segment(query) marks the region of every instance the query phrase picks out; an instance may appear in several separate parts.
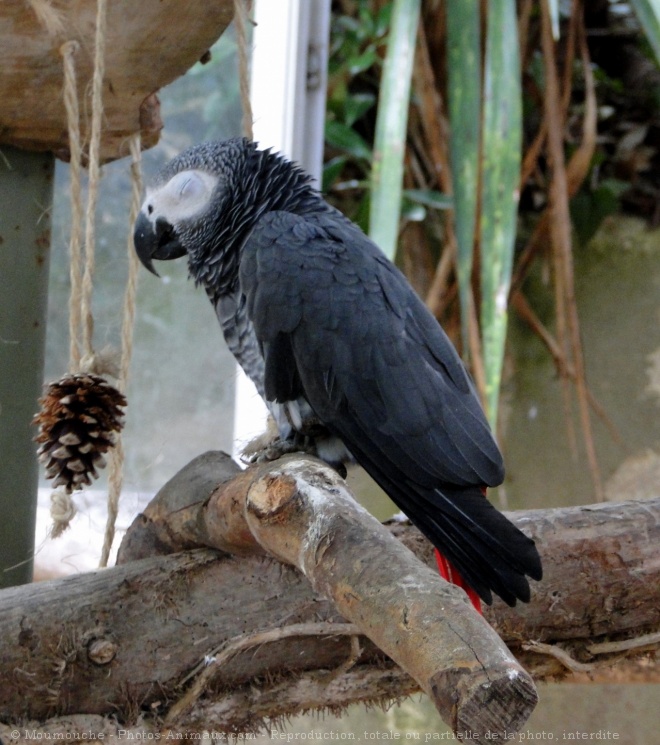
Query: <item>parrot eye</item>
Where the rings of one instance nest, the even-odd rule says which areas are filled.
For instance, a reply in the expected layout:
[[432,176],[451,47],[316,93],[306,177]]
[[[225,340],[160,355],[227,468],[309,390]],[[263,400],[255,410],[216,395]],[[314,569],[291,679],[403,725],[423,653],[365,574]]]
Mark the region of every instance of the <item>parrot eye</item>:
[[179,173],[174,176],[160,189],[152,193],[152,198],[147,207],[148,214],[155,212],[173,224],[179,220],[191,218],[205,209],[210,201],[218,178],[198,170],[187,170]]
[[208,183],[202,176],[201,172],[187,171],[178,174],[172,178],[168,186],[172,193],[181,202],[192,203],[204,198],[208,192]]
[[184,182],[181,187],[179,194],[182,197],[193,196],[195,192],[195,180],[193,176],[189,176]]

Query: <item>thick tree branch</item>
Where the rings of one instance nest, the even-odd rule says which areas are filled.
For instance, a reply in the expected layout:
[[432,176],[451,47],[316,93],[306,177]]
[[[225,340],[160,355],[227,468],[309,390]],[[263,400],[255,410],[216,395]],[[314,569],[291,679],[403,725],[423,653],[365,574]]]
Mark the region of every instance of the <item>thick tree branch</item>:
[[441,579],[436,571],[423,564],[355,501],[340,478],[330,468],[293,457],[253,482],[247,494],[247,521],[255,538],[269,553],[303,571],[315,591],[332,600],[339,613],[357,625],[364,634],[417,681],[454,732],[478,736],[516,731],[524,725],[538,700],[533,681],[508,650],[489,624],[473,610],[464,592]]
[[[259,548],[233,521],[251,480],[244,474],[222,487],[238,469],[217,454],[206,454],[168,484],[128,533],[121,552],[123,560],[145,553],[178,550],[196,545],[200,536],[231,535],[231,542],[242,544],[243,558],[203,550],[133,562],[109,570],[3,591],[0,606],[0,720],[12,722],[78,714],[115,716],[126,724],[142,716],[152,727],[165,721],[182,729],[244,730],[259,727],[264,721],[315,707],[339,708],[351,702],[391,699],[415,690],[418,685],[363,636],[358,638],[330,602],[317,594],[298,571],[254,553]],[[531,604],[513,610],[497,602],[485,615],[537,679],[561,675],[606,679],[611,669],[635,679],[658,680],[658,667],[653,664],[660,621],[660,501],[517,513],[509,516],[537,539],[544,560],[545,579],[535,586]],[[397,523],[389,529],[424,560],[431,558],[429,546],[412,527]],[[522,646],[534,641],[550,645],[525,651]],[[570,673],[571,661],[576,661],[586,672]],[[256,485],[272,467],[258,469]],[[224,500],[223,510],[213,509],[216,501]]]
[[[425,566],[352,498],[343,480],[323,463],[297,455],[251,469],[214,491],[202,504],[197,500],[217,484],[211,465],[223,458],[208,454],[182,471],[179,477],[192,479],[200,490],[193,505],[183,488],[183,504],[169,487],[145,512],[154,527],[170,536],[184,536],[188,545],[202,544],[236,553],[265,552],[302,571],[316,592],[332,600],[337,610],[419,683],[445,720],[457,732],[486,734],[515,731],[526,722],[538,699],[532,680],[483,618],[474,612],[463,591],[441,580],[437,572]],[[130,554],[128,548],[120,554],[123,562]],[[200,487],[206,473],[208,488]],[[142,533],[142,522],[135,528]]]

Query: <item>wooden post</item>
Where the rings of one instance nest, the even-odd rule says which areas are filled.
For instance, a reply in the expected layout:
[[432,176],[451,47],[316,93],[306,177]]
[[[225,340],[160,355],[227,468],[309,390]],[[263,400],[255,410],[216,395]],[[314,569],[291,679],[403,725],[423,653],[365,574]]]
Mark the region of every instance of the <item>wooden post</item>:
[[37,400],[42,389],[47,311],[47,300],[54,159],[51,153],[32,153],[4,146],[0,155],[0,484],[0,513],[4,516],[0,523],[0,588],[30,582],[32,578],[38,475],[38,465],[31,421],[38,408]]

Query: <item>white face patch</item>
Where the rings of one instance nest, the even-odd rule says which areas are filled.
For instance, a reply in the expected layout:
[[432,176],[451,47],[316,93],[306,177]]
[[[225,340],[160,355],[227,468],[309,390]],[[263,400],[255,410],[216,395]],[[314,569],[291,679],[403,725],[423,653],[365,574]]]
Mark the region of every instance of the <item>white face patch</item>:
[[165,184],[156,188],[148,189],[141,211],[154,224],[158,218],[162,218],[172,225],[176,225],[181,221],[192,218],[198,213],[204,211],[210,200],[217,181],[216,177],[199,170],[186,170],[175,175]]

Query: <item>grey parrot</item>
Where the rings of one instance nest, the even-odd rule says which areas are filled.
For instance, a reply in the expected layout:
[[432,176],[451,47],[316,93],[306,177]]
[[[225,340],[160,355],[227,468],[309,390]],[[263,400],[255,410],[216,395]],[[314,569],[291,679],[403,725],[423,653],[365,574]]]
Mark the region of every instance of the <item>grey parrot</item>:
[[156,274],[153,262],[187,256],[190,276],[205,289],[214,308],[228,346],[265,401],[276,423],[282,443],[313,442],[317,455],[333,465],[357,461],[441,553],[446,576],[461,575],[464,587],[490,605],[493,591],[510,605],[530,599],[528,576],[539,581],[543,572],[535,543],[492,506],[485,496],[485,487],[501,484],[504,476],[502,457],[491,433],[472,382],[452,344],[401,273],[357,226],[326,202],[311,185],[311,178],[292,162],[243,138],[194,146],[167,163],[148,190],[133,232],[136,250],[143,265]]

